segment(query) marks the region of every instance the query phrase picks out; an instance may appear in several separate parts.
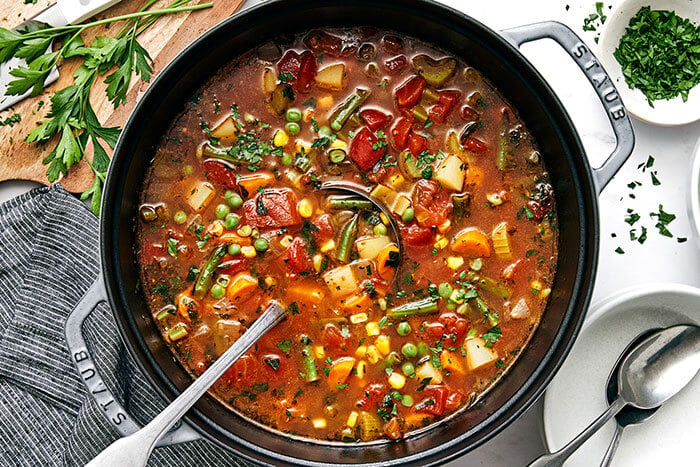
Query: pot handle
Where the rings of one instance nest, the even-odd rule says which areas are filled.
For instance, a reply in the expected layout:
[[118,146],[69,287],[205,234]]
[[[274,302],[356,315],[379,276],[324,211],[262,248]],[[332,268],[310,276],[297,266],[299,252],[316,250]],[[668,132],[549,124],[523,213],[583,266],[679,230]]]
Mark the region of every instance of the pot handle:
[[517,27],[501,31],[502,35],[518,48],[524,43],[546,38],[550,38],[559,44],[570,56],[589,80],[605,109],[616,138],[616,147],[601,166],[593,169],[593,176],[594,184],[598,194],[602,191],[632,153],[635,142],[634,134],[630,119],[618,93],[610,77],[590,50],[576,34],[567,26],[557,21],[546,21]]
[[[82,331],[83,324],[92,311],[101,303],[107,302],[107,295],[102,274],[100,273],[73,310],[68,317],[65,324],[65,333],[67,346],[70,353],[71,359],[76,366],[80,376],[87,388],[88,392],[103,411],[105,416],[122,437],[128,436],[141,428],[137,422],[131,417],[110,391],[98,371],[92,356],[86,344]],[[200,435],[187,423],[180,421],[158,442],[157,446],[163,446],[201,439]]]

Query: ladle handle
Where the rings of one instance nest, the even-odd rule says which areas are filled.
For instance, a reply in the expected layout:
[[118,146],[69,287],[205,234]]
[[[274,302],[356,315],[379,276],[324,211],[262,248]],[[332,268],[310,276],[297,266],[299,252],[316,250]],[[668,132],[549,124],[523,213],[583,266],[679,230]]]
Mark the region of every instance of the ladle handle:
[[546,454],[538,458],[528,465],[530,467],[555,467],[562,466],[565,460],[569,458],[572,454],[594,434],[612,418],[626,405],[626,402],[618,397],[608,408],[603,414],[602,414],[581,433],[564,447],[553,453]]

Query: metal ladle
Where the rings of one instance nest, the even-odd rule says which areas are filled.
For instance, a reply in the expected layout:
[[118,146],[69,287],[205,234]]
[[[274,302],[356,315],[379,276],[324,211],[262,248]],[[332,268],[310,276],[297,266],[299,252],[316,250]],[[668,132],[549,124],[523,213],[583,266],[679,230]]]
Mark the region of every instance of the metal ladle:
[[642,409],[651,409],[659,406],[685,387],[694,377],[700,368],[700,327],[693,325],[680,325],[667,328],[647,338],[640,344],[623,360],[618,377],[618,396],[611,404],[608,409],[571,442],[558,451],[541,456],[531,463],[529,467],[548,467],[561,466],[568,457],[624,407],[628,405]]

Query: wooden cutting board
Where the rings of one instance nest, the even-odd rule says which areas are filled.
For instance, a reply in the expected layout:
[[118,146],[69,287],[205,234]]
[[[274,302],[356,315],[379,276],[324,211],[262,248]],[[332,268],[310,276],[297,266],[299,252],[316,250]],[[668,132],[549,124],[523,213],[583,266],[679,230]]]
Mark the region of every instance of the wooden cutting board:
[[[50,98],[54,92],[71,84],[73,72],[80,64],[80,60],[72,59],[60,64],[60,79],[45,89],[42,95],[26,99],[12,108],[0,113],[0,123],[17,112],[21,117],[21,122],[8,125],[0,126],[0,182],[7,180],[29,180],[44,184],[49,184],[45,174],[47,166],[41,164],[44,158],[56,144],[55,139],[42,147],[24,142],[25,137],[50,110]],[[162,17],[139,37],[139,43],[147,49],[153,60],[154,76],[185,47],[207,30],[235,12],[244,0],[214,0],[214,7],[194,12],[186,12]],[[92,87],[91,103],[103,126],[122,126],[148,85],[137,78],[132,78],[126,103],[115,109],[106,96],[104,90],[107,86],[101,81]],[[13,0],[4,5],[0,18],[0,27],[13,28],[30,18],[56,1],[41,0],[35,4],[26,5],[22,2]],[[93,172],[84,161],[70,169],[68,176],[59,181],[70,192],[82,192],[93,184]],[[97,16],[102,18],[135,12],[143,5],[144,0],[124,0]],[[114,35],[120,28],[113,24],[109,30],[101,26],[89,29],[82,36],[87,44],[97,35]],[[170,0],[156,3],[152,8],[161,8],[169,4]],[[203,3],[207,0],[195,0],[190,4]],[[91,148],[87,148],[88,157],[91,157]]]

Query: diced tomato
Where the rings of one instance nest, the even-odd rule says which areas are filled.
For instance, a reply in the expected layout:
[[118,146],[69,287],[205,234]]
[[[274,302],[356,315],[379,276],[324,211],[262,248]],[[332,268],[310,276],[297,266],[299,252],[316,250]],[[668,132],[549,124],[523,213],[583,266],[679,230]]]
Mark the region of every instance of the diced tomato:
[[322,333],[321,340],[324,347],[330,350],[337,351],[341,349],[348,349],[349,337],[344,337],[338,327],[333,324],[327,324],[324,328]]
[[270,189],[257,194],[254,198],[246,201],[243,206],[245,222],[253,227],[264,228],[277,228],[295,225],[300,223],[301,219],[296,209],[297,201],[295,194],[289,189]]
[[443,123],[461,96],[461,92],[454,90],[446,90],[438,92],[439,96],[438,102],[429,109],[428,114],[430,120],[437,123]]
[[219,264],[218,268],[220,272],[229,275],[233,275],[239,272],[246,270],[249,262],[247,258],[236,258],[236,259],[225,261]]
[[439,183],[432,180],[419,180],[414,188],[412,197],[416,220],[420,226],[429,228],[439,226],[445,222],[452,211],[453,207],[452,201],[447,192],[440,187]]
[[410,226],[403,226],[400,228],[402,236],[410,246],[418,246],[425,245],[431,242],[433,236],[432,229],[415,224],[411,224]]
[[323,214],[314,221],[314,225],[319,229],[313,233],[314,237],[321,240],[326,240],[332,238],[334,234],[334,229],[331,216],[330,214]]
[[363,171],[368,171],[382,158],[385,153],[384,149],[380,147],[376,144],[379,140],[369,128],[364,127],[355,134],[350,144],[349,156]]
[[426,84],[425,80],[421,76],[415,75],[405,81],[394,89],[394,94],[399,107],[413,107],[419,100],[422,94]]
[[385,424],[384,429],[385,434],[391,439],[395,440],[401,438],[402,435],[399,421],[397,417],[393,417],[389,422]]
[[439,322],[423,322],[423,328],[426,333],[430,337],[434,340],[438,340],[438,339],[442,338],[445,333],[445,325]]
[[448,393],[448,389],[441,385],[430,385],[425,388],[424,393],[429,396],[415,406],[417,407],[421,407],[418,411],[426,412],[437,416],[442,415],[444,411]]
[[404,42],[402,38],[395,35],[387,34],[382,38],[381,43],[382,48],[386,53],[395,55],[401,53],[404,47]]
[[247,354],[240,357],[225,373],[225,377],[228,381],[230,385],[241,388],[248,387],[252,385],[258,372],[256,361],[252,356]]
[[371,108],[366,108],[359,112],[360,117],[367,126],[373,131],[375,131],[383,127],[390,121],[392,117],[381,111],[377,109]]
[[385,392],[383,384],[379,383],[374,383],[367,386],[364,390],[364,394],[362,398],[357,402],[357,406],[365,410],[372,411],[376,410],[379,403],[383,398]]
[[519,265],[523,262],[521,261],[523,260],[519,259],[505,267],[502,272],[502,277],[506,280],[513,280],[515,274],[519,268]]
[[155,258],[159,258],[161,257],[168,256],[167,247],[164,243],[145,242],[142,247],[140,252],[140,256],[149,260],[149,261]]
[[310,271],[312,268],[312,263],[307,250],[305,242],[301,237],[296,237],[289,245],[286,251],[287,258],[286,263],[293,272],[300,273]]
[[543,220],[546,214],[546,211],[542,204],[536,200],[531,200],[527,202],[527,207],[533,215],[532,220],[539,223]]
[[451,340],[451,336],[453,333],[455,337],[455,341],[462,338],[466,333],[468,327],[468,323],[466,319],[460,317],[452,312],[447,312],[441,314],[437,320],[445,326],[445,333]]
[[407,144],[409,150],[413,155],[417,157],[426,147],[427,141],[425,137],[415,132],[416,131],[411,131],[408,136]]
[[473,121],[478,119],[478,114],[474,109],[467,105],[466,105],[462,107],[461,111],[461,115],[464,120],[469,121]]
[[343,49],[343,40],[339,37],[322,30],[315,29],[309,32],[305,37],[303,41],[304,45],[314,52],[317,55],[321,53],[336,57],[341,56],[341,52]]
[[469,136],[461,141],[462,146],[478,154],[482,154],[488,151],[488,146],[482,141],[472,136]]
[[279,73],[288,73],[294,79],[290,80],[293,87],[302,92],[308,91],[314,81],[317,70],[317,63],[315,55],[310,51],[305,51],[300,54],[293,50],[288,50],[277,63],[277,68]]
[[387,70],[392,74],[397,72],[403,69],[408,65],[408,61],[405,55],[399,55],[392,58],[385,60],[384,65]]
[[445,404],[445,411],[452,412],[460,408],[464,399],[464,395],[457,391],[453,391],[455,392],[450,392],[446,399]]
[[392,144],[395,149],[400,151],[406,148],[407,141],[409,134],[411,130],[412,123],[410,119],[406,117],[399,117],[395,122],[391,129],[391,140]]
[[203,163],[205,174],[208,180],[216,184],[220,184],[228,188],[239,188],[236,179],[236,172],[234,166],[228,162],[217,159],[205,159]]

